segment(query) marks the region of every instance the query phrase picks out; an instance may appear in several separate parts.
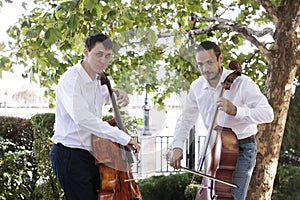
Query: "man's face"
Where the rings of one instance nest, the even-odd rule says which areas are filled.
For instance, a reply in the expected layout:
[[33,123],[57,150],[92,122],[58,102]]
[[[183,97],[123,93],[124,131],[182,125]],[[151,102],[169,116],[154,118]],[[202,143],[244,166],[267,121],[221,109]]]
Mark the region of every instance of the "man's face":
[[220,55],[218,61],[213,49],[209,49],[211,50],[203,50],[196,53],[196,59],[197,65],[201,73],[208,82],[215,81],[219,81],[220,75],[221,77],[222,67],[222,63],[223,59],[222,54]]
[[109,63],[112,54],[112,50],[110,49],[106,49],[104,45],[101,43],[99,42],[95,44],[95,45],[90,52],[86,48],[85,51],[85,56],[89,67],[89,71],[93,73],[98,74],[102,73],[107,67]]

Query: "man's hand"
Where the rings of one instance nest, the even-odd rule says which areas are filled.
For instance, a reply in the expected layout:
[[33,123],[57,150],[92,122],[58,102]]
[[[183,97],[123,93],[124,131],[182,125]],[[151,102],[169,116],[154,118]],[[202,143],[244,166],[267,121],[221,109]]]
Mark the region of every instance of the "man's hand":
[[129,148],[135,153],[137,153],[135,154],[139,153],[140,149],[140,146],[135,139],[131,138],[128,144]]
[[228,114],[234,116],[236,115],[237,111],[236,105],[235,107],[230,101],[223,97],[220,97],[217,101],[217,105],[219,110],[223,111]]
[[170,165],[175,169],[180,169],[181,163],[182,158],[183,160],[183,150],[180,148],[174,148],[171,153],[170,160]]
[[113,91],[116,95],[117,96],[117,100],[116,98],[118,104],[122,107],[127,106],[129,103],[129,98],[126,92],[123,90],[116,88],[114,88]]

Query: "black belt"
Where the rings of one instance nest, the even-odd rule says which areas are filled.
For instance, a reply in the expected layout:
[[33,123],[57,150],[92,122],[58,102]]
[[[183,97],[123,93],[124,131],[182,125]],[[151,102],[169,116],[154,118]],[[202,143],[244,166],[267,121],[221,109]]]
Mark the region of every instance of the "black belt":
[[84,152],[90,152],[84,149],[78,148],[74,148],[65,146],[61,143],[59,143],[55,144],[59,147],[66,149],[73,150],[71,151]]
[[254,142],[256,141],[256,139],[255,135],[252,135],[246,138],[242,139],[239,140],[239,144],[244,144]]

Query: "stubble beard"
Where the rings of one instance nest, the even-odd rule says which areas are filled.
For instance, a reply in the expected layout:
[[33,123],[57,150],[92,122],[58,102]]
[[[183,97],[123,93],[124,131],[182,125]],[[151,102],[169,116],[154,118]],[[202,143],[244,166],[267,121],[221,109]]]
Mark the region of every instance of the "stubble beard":
[[207,81],[212,81],[216,80],[220,77],[220,73],[214,73],[212,77],[210,75],[213,73],[207,73],[206,72],[205,77]]

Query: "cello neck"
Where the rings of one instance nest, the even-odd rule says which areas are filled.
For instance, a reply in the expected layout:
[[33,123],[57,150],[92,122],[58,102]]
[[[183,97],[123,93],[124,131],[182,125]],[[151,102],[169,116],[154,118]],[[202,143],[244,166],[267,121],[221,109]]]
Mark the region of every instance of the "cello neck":
[[[114,112],[114,117],[116,124],[117,127],[121,130],[128,134],[126,129],[122,121],[121,116],[116,100],[111,86],[110,81],[105,73],[103,71],[103,73],[101,76],[101,81],[103,81],[107,86],[111,100]],[[120,148],[125,150],[126,158],[127,156],[128,161],[130,164],[135,162],[135,158],[132,154],[132,153],[131,149],[127,146],[121,146]],[[135,152],[135,149],[134,150]]]
[[117,104],[116,101],[113,91],[111,86],[110,81],[105,73],[103,71],[103,73],[106,78],[106,84],[108,89],[112,104],[114,112],[114,115],[118,128],[124,131],[125,129],[125,127],[122,121],[120,112]]

